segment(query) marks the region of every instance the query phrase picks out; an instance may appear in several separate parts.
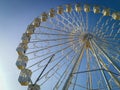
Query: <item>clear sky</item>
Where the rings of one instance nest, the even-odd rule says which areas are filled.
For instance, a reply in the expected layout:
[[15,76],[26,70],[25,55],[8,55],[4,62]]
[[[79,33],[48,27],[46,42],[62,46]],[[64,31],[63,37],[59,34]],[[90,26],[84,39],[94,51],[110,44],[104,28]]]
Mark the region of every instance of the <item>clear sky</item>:
[[82,2],[94,4],[94,3],[99,5],[106,6],[111,8],[116,9],[120,11],[120,0],[0,0],[0,90],[26,90],[26,87],[22,87],[18,82],[19,71],[15,65],[15,63],[17,59],[16,47],[17,47],[21,40],[22,33],[24,33],[27,26],[28,25],[29,25],[34,18],[38,16],[44,11],[49,11],[49,9],[53,7],[54,8],[59,5],[63,4],[72,3],[77,1],[77,2],[81,1]]

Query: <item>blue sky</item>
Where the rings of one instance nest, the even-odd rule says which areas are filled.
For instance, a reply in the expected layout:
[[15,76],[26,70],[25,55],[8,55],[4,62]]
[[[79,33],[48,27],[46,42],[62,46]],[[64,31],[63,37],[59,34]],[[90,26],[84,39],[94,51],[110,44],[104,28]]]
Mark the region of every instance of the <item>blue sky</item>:
[[112,8],[120,11],[120,6],[119,8],[120,2],[119,0],[0,0],[0,90],[26,90],[26,87],[21,87],[17,80],[19,75],[19,70],[16,68],[15,63],[17,59],[16,46],[20,43],[22,34],[23,33],[25,32],[27,25],[29,25],[35,17],[39,16],[43,11],[49,11],[49,9],[53,7],[54,8],[59,5],[76,2],[76,1],[78,2],[80,1],[84,3],[96,4]]

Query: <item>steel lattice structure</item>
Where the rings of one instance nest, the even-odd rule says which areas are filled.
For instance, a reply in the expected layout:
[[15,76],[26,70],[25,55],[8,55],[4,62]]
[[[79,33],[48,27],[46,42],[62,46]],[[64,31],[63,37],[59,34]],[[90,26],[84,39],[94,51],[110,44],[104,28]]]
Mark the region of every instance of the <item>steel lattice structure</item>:
[[50,12],[48,13],[45,12],[41,14],[41,16],[36,18],[28,27],[26,31],[22,37],[22,41],[19,45],[17,49],[18,55],[19,55],[18,59],[16,63],[17,67],[21,70],[20,75],[18,81],[22,84],[20,85],[28,86],[28,90],[119,90],[120,88],[120,12],[107,8],[94,5],[82,4],[67,4],[69,5],[58,6],[57,9],[50,9]]

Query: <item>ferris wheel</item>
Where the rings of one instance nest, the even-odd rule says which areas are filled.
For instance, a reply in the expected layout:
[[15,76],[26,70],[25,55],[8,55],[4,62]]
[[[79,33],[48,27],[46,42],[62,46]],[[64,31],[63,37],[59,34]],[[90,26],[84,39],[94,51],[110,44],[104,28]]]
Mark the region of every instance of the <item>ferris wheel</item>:
[[97,6],[98,5],[81,4],[70,4],[59,6],[54,9],[52,7],[48,13],[44,12],[38,17],[36,17],[30,25],[28,25],[27,29],[22,37],[22,41],[16,49],[18,53],[18,59],[16,63],[17,67],[21,70],[18,80],[22,86],[28,86],[28,90],[120,90],[120,12],[109,8]]

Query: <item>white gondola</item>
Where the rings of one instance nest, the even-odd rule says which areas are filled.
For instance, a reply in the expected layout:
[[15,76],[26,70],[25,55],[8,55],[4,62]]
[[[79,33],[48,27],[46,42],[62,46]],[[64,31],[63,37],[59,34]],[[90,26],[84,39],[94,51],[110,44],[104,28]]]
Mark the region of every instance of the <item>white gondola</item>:
[[86,4],[84,6],[84,11],[86,12],[90,12],[90,5]]
[[72,8],[70,4],[67,4],[66,7],[66,12],[71,12],[72,10]]
[[50,9],[49,15],[50,17],[54,17],[55,15],[55,10],[54,9]]
[[46,21],[48,17],[47,13],[43,12],[45,13],[42,13],[41,20],[41,22],[45,22]]
[[16,67],[17,65],[18,69],[22,70],[23,68],[24,70],[26,66],[28,61],[28,57],[24,55],[20,56],[19,56],[16,62]]
[[17,50],[18,55],[24,55],[25,53],[25,49],[21,47],[17,47],[16,52]]
[[82,6],[81,8],[80,4],[76,4],[75,6],[75,10],[78,12],[80,12],[82,10]]
[[23,43],[20,43],[19,46],[20,47],[24,48],[25,50],[29,48],[28,47],[27,44]]
[[28,86],[28,90],[40,90],[40,86],[36,84],[34,85],[35,84],[31,84]]
[[34,33],[35,27],[35,26],[31,24],[32,25],[29,25],[26,32],[28,33],[26,34],[30,36]]
[[32,24],[36,27],[39,27],[41,22],[41,19],[39,18],[35,18]]
[[23,55],[24,55],[28,47],[27,44],[21,43],[20,43],[16,50],[19,56],[20,54],[20,56]]
[[103,12],[103,16],[109,16],[110,14],[110,9],[109,8],[105,8],[104,10],[103,8],[102,14]]
[[93,12],[96,13],[100,13],[100,7],[98,6],[94,6],[93,8]]
[[62,14],[63,12],[64,11],[62,6],[58,6],[57,9],[58,7],[57,14]]
[[22,43],[28,44],[30,40],[31,36],[27,35],[27,33],[24,33],[22,37]]
[[112,18],[116,20],[120,20],[120,12],[115,12],[112,14]]
[[22,69],[24,70],[21,70],[18,80],[19,81],[21,85],[26,86],[28,86],[31,81],[31,77],[32,73],[31,70],[27,69]]

